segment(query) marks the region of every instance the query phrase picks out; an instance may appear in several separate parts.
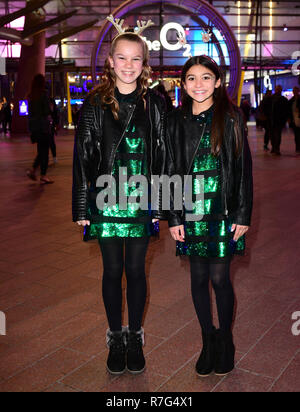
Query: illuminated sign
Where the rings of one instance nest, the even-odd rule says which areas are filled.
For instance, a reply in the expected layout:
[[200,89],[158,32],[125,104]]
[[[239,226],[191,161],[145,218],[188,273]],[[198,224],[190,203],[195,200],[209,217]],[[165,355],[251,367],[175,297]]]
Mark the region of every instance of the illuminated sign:
[[93,85],[92,80],[88,80],[88,79],[83,82],[82,86],[70,85],[70,92],[74,94],[80,94],[84,92],[88,92],[87,93],[92,89]]
[[300,74],[300,70],[298,68],[300,65],[300,51],[294,51],[292,55],[292,59],[293,59],[297,60],[293,63],[292,68],[292,74],[296,76],[298,76]]
[[267,74],[265,74],[264,77],[264,87],[269,90],[273,90],[273,88],[270,76]]
[[[161,47],[165,48],[166,50],[173,51],[177,51],[183,48],[184,50],[183,57],[189,57],[191,50],[191,45],[190,45],[181,40],[185,38],[186,34],[185,33],[185,29],[179,23],[171,22],[163,26],[160,33],[160,41],[157,40],[151,41],[144,37],[143,38],[147,44],[150,51],[160,51]],[[170,43],[167,39],[167,35],[170,30],[176,30],[177,34],[178,42],[174,44]]]
[[[89,92],[92,87],[93,83],[92,84],[92,80],[88,80],[84,81],[83,85],[83,89],[87,92]],[[90,84],[90,86],[87,85]]]
[[83,88],[82,87],[74,86],[70,86],[70,92],[73,93],[81,93],[83,92]]
[[19,102],[19,115],[22,116],[28,116],[28,101],[26,100],[22,100],[20,101]]

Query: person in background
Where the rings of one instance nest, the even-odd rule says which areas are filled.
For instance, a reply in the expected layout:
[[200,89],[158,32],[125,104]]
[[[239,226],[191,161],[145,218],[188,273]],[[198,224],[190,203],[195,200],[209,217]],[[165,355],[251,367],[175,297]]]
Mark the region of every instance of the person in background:
[[241,109],[244,115],[245,120],[246,124],[250,119],[251,106],[248,100],[246,99],[244,99],[241,104]]
[[174,108],[171,98],[166,90],[164,85],[160,83],[157,87],[156,90],[164,97],[166,105],[166,109],[168,113],[169,112],[173,110]]
[[288,119],[288,111],[289,107],[288,105],[288,101],[282,94],[282,90],[283,90],[281,85],[277,85],[275,89],[275,94],[271,98],[271,108],[269,120],[271,125],[271,131],[270,129],[272,148],[271,153],[274,155],[281,155],[280,148],[282,136],[282,132],[285,125]]
[[75,128],[75,130],[77,129],[78,125],[79,118],[80,112],[80,110],[77,104],[73,105],[72,106],[72,118],[73,124]]
[[37,180],[36,173],[39,166],[40,168],[40,184],[48,184],[55,183],[47,175],[49,151],[51,128],[51,113],[50,102],[46,92],[46,85],[45,76],[41,74],[37,74],[32,81],[31,90],[28,96],[28,112],[29,130],[31,134],[31,139],[32,143],[37,143],[37,155],[34,161],[32,168],[26,171],[26,173],[29,178],[33,180]]
[[261,115],[261,123],[264,129],[265,129],[264,142],[264,150],[265,152],[269,151],[269,144],[271,141],[271,121],[272,99],[272,90],[267,90],[265,95],[261,103],[259,108]]
[[8,129],[10,131],[11,120],[12,118],[10,104],[7,100],[6,97],[3,97],[2,104],[2,110],[1,108],[2,114],[2,127],[4,134],[7,134]]
[[50,144],[50,148],[53,158],[54,164],[58,163],[57,156],[56,144],[55,139],[55,135],[57,135],[57,129],[59,125],[59,115],[57,107],[55,100],[52,97],[50,100],[51,120]]
[[295,147],[296,153],[300,154],[300,89],[297,85],[293,89],[293,97],[289,102],[289,119],[290,127],[293,129],[295,137]]
[[0,126],[2,132],[3,130],[3,120],[4,116],[3,107],[3,100],[1,97],[0,102]]

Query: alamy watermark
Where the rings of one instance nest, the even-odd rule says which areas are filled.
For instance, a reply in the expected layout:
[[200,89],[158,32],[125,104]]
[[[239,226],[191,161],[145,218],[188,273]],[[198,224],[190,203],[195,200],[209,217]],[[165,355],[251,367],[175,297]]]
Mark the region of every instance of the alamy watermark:
[[[97,179],[96,186],[101,189],[96,198],[96,204],[98,209],[104,211],[115,206],[118,202],[119,210],[127,210],[129,205],[136,210],[148,211],[150,203],[152,210],[159,210],[159,199],[161,199],[161,207],[163,211],[181,211],[185,209],[187,221],[198,221],[202,220],[204,212],[204,175],[198,175],[194,177],[191,175],[184,176],[184,181],[178,174],[171,177],[165,175],[161,176],[153,175],[151,178],[150,191],[149,188],[149,182],[146,176],[142,175],[135,175],[128,178],[127,167],[119,167],[118,186],[119,188],[117,200],[117,183],[115,177],[110,175],[102,175]],[[129,187],[131,190],[130,196],[127,195]],[[151,198],[149,203],[149,195]]]
[[2,57],[0,57],[0,75],[6,75],[6,59]]
[[291,330],[293,335],[295,336],[299,336],[300,334],[300,311],[297,311],[293,313],[291,319],[295,321],[292,326]]
[[0,335],[4,335],[5,337],[6,333],[6,316],[1,310],[0,313]]

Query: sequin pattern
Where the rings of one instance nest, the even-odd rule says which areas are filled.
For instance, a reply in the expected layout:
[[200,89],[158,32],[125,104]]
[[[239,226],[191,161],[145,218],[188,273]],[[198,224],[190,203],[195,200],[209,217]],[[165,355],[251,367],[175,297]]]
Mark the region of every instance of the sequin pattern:
[[[145,151],[144,141],[142,137],[136,136],[135,125],[130,125],[126,131],[126,133],[118,148],[113,168],[113,175],[116,181],[115,194],[118,200],[120,191],[119,182],[119,176],[120,168],[126,168],[127,178],[122,188],[123,192],[127,197],[134,196],[142,197],[148,189],[148,187],[139,186],[139,184],[133,183],[129,185],[128,181],[131,176],[137,176],[142,175],[147,176],[147,165]],[[150,211],[141,210],[138,203],[133,203],[127,204],[127,210],[121,210],[118,201],[114,206],[105,208],[103,211],[98,210],[98,214],[102,217],[103,222],[91,224],[90,233],[91,237],[102,238],[112,238],[116,237],[127,238],[137,238],[151,235],[150,224],[146,223],[130,223],[130,219],[135,219],[149,217]],[[124,223],[109,221],[105,222],[105,218],[120,218],[124,219]]]
[[202,215],[202,220],[193,222],[190,221],[185,223],[186,242],[182,243],[177,241],[177,255],[199,256],[205,258],[209,258],[220,259],[229,257],[236,253],[243,254],[245,247],[245,235],[234,243],[231,231],[232,222],[222,216],[220,169],[219,158],[212,155],[210,151],[211,148],[210,135],[213,110],[209,110],[198,116],[196,120],[201,123],[205,130],[197,153],[192,167],[193,177],[193,195],[199,195],[203,189],[203,185],[196,178],[197,175],[204,177],[204,199],[195,201],[192,213]]

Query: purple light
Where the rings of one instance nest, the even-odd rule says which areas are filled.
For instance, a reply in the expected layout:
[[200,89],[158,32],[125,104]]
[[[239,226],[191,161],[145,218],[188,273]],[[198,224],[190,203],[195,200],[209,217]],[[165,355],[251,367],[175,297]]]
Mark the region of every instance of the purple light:
[[22,116],[28,116],[28,101],[26,100],[20,100],[19,103],[19,115]]

